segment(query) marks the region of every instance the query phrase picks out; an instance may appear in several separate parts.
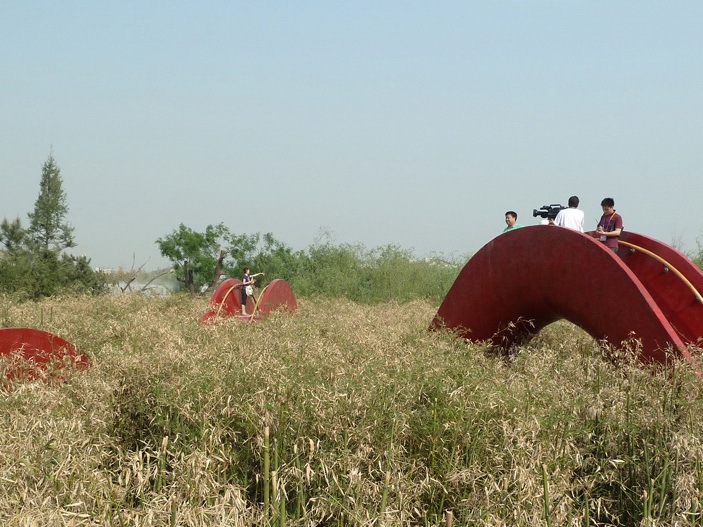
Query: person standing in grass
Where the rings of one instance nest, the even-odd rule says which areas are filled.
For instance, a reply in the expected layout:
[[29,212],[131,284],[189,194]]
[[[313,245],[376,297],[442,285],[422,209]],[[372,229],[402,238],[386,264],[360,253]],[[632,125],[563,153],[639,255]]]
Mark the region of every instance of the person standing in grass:
[[514,211],[507,211],[505,214],[505,222],[507,226],[502,232],[505,232],[519,228],[523,226],[517,222],[517,213]]
[[249,316],[246,312],[246,305],[248,296],[253,296],[253,286],[256,282],[255,276],[262,276],[266,274],[262,272],[250,275],[250,269],[247,267],[243,267],[243,272],[241,288],[241,308],[242,316]]

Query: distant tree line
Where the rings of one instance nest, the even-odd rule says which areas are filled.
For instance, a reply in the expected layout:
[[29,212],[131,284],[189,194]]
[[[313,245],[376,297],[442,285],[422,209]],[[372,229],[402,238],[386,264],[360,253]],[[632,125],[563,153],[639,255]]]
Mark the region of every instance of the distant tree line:
[[73,235],[73,229],[66,219],[68,208],[60,171],[51,153],[43,166],[39,193],[33,211],[28,213],[29,225],[24,227],[19,217],[12,220],[4,218],[0,224],[0,293],[11,294],[30,299],[68,293],[102,292],[105,287],[104,277],[92,270],[89,258],[69,254],[65,251],[76,246]]
[[172,261],[177,279],[191,292],[210,290],[225,277],[241,277],[243,267],[266,272],[265,281],[276,278],[286,279],[298,296],[319,296],[344,297],[357,302],[372,303],[392,300],[407,301],[423,298],[441,301],[455,279],[464,262],[448,262],[438,258],[416,259],[410,251],[393,244],[371,250],[359,244],[334,245],[330,239],[322,239],[307,249],[295,251],[270,234],[233,234],[224,224],[210,225],[201,233],[182,224],[174,232],[156,241],[162,255]]

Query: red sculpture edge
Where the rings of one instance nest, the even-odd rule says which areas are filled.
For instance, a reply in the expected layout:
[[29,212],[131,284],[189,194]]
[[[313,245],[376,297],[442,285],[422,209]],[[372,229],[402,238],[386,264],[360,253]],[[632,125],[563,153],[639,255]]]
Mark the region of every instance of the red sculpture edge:
[[[239,316],[241,313],[241,280],[234,278],[229,278],[220,283],[212,293],[208,308],[200,320],[201,325],[207,324],[213,322],[219,317],[226,317]],[[247,298],[246,313],[252,313],[255,307],[253,298]]]
[[297,310],[297,302],[291,287],[285,279],[274,279],[263,289],[256,304],[255,317],[259,318],[263,318],[267,316],[272,312],[278,310],[284,310],[292,313]]
[[700,345],[703,332],[703,272],[685,255],[674,248],[657,240],[637,233],[623,232],[620,239],[619,257],[636,276],[648,291],[675,331],[688,347]]
[[74,345],[62,338],[46,331],[31,328],[19,327],[0,328],[0,355],[5,363],[4,375],[7,380],[20,379],[35,380],[44,376],[49,369],[53,368],[51,378],[58,378],[58,371],[70,365],[78,369],[86,369],[89,365],[89,359],[77,350]]

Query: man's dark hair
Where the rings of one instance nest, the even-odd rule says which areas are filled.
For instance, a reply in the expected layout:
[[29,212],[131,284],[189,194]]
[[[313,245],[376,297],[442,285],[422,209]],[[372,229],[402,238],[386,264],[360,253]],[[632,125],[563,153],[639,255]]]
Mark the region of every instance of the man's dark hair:
[[504,214],[507,216],[509,215],[517,219],[517,213],[514,211],[508,211]]
[[613,198],[611,198],[607,197],[609,198],[604,198],[601,203],[601,207],[614,207],[615,203]]
[[580,202],[578,197],[576,196],[571,196],[568,201],[568,205],[570,208],[574,208],[578,207],[579,203]]

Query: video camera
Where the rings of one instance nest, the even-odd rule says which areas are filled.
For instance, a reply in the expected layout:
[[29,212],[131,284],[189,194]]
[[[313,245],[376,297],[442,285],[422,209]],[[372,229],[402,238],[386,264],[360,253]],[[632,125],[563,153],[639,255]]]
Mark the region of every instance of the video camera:
[[538,209],[533,209],[533,217],[539,216],[545,219],[554,219],[560,211],[566,208],[562,205],[558,204],[553,204],[549,205],[545,205]]

